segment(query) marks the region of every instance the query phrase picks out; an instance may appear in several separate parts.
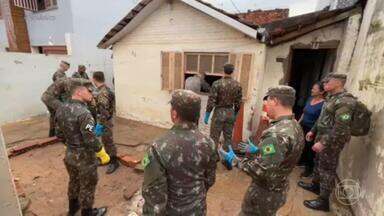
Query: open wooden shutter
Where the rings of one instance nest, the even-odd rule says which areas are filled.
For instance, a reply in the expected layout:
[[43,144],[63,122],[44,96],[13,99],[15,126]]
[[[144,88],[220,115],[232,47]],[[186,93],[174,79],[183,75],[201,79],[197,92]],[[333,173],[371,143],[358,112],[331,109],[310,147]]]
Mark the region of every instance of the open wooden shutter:
[[250,94],[250,90],[252,87],[250,82],[251,78],[251,75],[253,67],[252,63],[253,59],[253,54],[245,53],[231,53],[230,56],[229,62],[235,66],[235,71],[233,77],[235,80],[239,81],[242,87],[243,93],[243,99],[247,99],[248,98]]
[[161,68],[162,86],[161,90],[168,90],[170,91],[183,88],[184,81],[183,64],[183,53],[179,52],[162,52],[161,55],[162,63]]

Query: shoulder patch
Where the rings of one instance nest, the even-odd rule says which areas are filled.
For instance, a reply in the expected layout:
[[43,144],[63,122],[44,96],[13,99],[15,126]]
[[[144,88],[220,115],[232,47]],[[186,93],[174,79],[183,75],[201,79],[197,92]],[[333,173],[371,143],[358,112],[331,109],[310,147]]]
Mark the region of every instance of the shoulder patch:
[[150,160],[148,154],[149,153],[146,153],[143,158],[141,162],[141,165],[145,168],[150,164]]
[[274,144],[265,144],[267,145],[263,145],[262,148],[262,154],[263,156],[267,155],[271,155],[275,154],[276,151],[275,148]]
[[351,119],[351,115],[349,114],[342,114],[340,117],[341,120],[346,121],[350,120]]

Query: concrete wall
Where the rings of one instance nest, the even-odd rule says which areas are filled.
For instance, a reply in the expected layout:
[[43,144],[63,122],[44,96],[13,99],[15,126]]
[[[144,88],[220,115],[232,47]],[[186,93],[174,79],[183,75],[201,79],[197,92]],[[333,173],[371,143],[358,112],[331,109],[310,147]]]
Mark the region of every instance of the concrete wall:
[[25,10],[25,18],[27,23],[31,46],[56,45],[66,45],[65,35],[73,32],[72,14],[71,5],[72,1],[64,0],[57,0],[58,8],[50,10],[37,12],[33,12]]
[[[305,45],[310,45],[319,43],[323,42],[336,41],[340,41],[341,44],[343,40],[344,23],[339,23],[313,32],[300,37],[296,39],[289,42],[278,45],[267,49],[266,70],[264,77],[263,87],[262,91],[266,92],[267,88],[274,85],[277,85],[282,82],[289,65],[289,55],[291,50],[291,46],[300,44]],[[284,59],[284,62],[277,62],[278,57],[280,59]],[[337,53],[341,53],[340,48]]]
[[[118,116],[143,121],[154,125],[166,127],[170,126],[169,109],[169,105],[170,95],[168,91],[161,91],[161,51],[182,51],[186,52],[190,51],[205,52],[243,52],[255,54],[254,64],[254,71],[251,77],[253,86],[259,86],[257,81],[261,82],[260,75],[264,70],[264,66],[265,54],[264,45],[256,43],[256,41],[248,38],[237,31],[224,25],[220,22],[178,1],[174,1],[172,5],[165,3],[142,23],[141,25],[119,42],[114,45],[114,66],[116,82],[117,112]],[[255,88],[252,92],[252,100],[247,101],[245,110],[249,110],[251,105],[258,96],[258,92]],[[246,112],[246,118],[249,118],[249,112]]]
[[2,132],[0,127],[0,182],[2,186],[0,188],[0,215],[6,215],[21,216],[22,214],[18,200],[14,183],[12,177],[11,170],[7,154],[5,143]]
[[88,67],[89,71],[101,70],[105,72],[107,82],[111,87],[112,83],[113,72],[112,59],[112,50],[98,49],[97,45],[103,37],[121,18],[127,14],[137,1],[135,0],[115,0],[106,2],[105,0],[72,0],[71,3],[73,26],[73,32],[71,35],[71,47],[72,51],[71,62],[75,64],[84,64]]
[[5,123],[24,119],[33,116],[46,113],[46,108],[40,99],[42,93],[52,82],[51,78],[54,71],[57,69],[60,57],[50,56],[35,54],[11,53],[0,53],[0,98],[2,98],[0,109],[0,125]]
[[360,184],[362,193],[359,202],[352,206],[356,215],[375,215],[379,216],[384,214],[384,118],[384,2],[380,0],[370,0],[367,4],[363,17],[353,57],[348,72],[348,82],[347,89],[360,98],[373,112],[373,117],[372,128],[368,136],[360,138],[354,137],[349,144],[346,145],[341,157],[338,172],[340,179],[352,179],[356,181]]
[[6,30],[5,25],[4,19],[0,19],[0,52],[5,52],[5,48],[8,47],[8,42]]

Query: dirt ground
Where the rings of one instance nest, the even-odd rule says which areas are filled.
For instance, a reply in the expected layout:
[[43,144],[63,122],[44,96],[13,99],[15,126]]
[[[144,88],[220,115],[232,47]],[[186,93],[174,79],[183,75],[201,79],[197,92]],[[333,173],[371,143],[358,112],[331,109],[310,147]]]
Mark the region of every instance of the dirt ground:
[[[64,148],[61,142],[53,145],[31,151],[10,159],[13,175],[17,179],[27,196],[31,199],[31,203],[25,215],[66,215],[67,207],[67,196],[66,196],[68,177],[62,160],[64,156]],[[217,172],[216,183],[210,190],[208,196],[208,215],[217,216],[227,216],[237,215],[240,209],[242,200],[251,179],[244,173],[236,169],[229,171],[219,164]],[[108,206],[108,215],[128,215],[130,208],[123,196],[123,190],[141,186],[143,174],[122,165],[113,175],[105,175],[105,167],[99,167],[99,182],[97,188],[95,206]],[[128,120],[118,119],[115,122],[115,140],[118,144],[118,150],[120,154],[142,155],[145,149],[145,145],[134,146],[140,143],[148,143],[153,139],[166,131],[163,129]],[[25,121],[6,125],[2,127],[6,142],[16,146],[20,141],[27,139],[33,139],[46,136],[48,132],[48,117],[39,117]],[[279,211],[277,215],[287,215],[298,216],[303,215],[326,216],[334,214],[313,211],[306,208],[302,205],[303,200],[315,198],[315,195],[300,189],[296,186],[301,170],[297,167],[290,178],[290,190],[287,202]]]

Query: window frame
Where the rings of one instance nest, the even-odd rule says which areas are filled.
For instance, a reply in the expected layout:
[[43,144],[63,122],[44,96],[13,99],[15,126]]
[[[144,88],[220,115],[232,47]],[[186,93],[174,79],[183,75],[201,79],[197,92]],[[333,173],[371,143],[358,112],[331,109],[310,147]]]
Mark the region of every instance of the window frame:
[[[227,57],[229,63],[230,55],[230,53],[228,52],[184,52],[184,59],[185,63],[183,69],[184,74],[195,75],[201,73],[199,70],[200,70],[200,60],[202,55],[208,55],[212,56],[212,60],[211,71],[210,73],[205,73],[207,77],[208,76],[217,76],[222,77],[224,76],[224,72],[220,73],[216,73],[214,72],[215,66],[215,57],[218,56],[223,56]],[[187,71],[187,67],[188,61],[187,62],[188,55],[197,55],[197,71]]]

